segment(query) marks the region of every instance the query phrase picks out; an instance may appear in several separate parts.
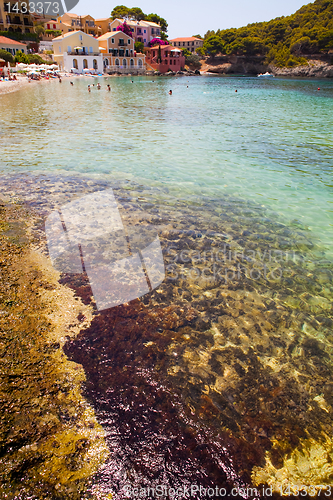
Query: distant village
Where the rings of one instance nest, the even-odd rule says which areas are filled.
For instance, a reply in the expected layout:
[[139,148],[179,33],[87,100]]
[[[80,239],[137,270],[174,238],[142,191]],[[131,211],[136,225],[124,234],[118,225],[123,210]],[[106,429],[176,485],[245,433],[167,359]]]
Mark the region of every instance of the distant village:
[[[0,0],[0,48],[9,52],[14,56],[20,51],[26,54],[33,52],[52,55],[53,60],[59,67],[63,71],[81,74],[87,72],[99,74],[103,73],[142,74],[147,71],[157,71],[161,73],[184,71],[185,63],[185,58],[183,50],[193,53],[203,46],[203,39],[195,37],[180,37],[167,41],[159,23],[145,20],[135,20],[119,18],[113,19],[111,17],[95,19],[90,15],[80,16],[73,13],[66,13],[58,17],[49,15],[26,12],[24,8],[25,2],[19,2]],[[13,39],[13,33],[24,34],[21,40]],[[36,33],[40,35],[36,41]],[[27,40],[31,34],[31,41]]]

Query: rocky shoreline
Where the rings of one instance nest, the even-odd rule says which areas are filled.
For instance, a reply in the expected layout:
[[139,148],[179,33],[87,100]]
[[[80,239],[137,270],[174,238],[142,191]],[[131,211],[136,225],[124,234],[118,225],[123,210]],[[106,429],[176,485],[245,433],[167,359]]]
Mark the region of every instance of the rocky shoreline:
[[58,499],[67,498],[73,500],[84,498],[89,479],[102,465],[108,454],[102,427],[97,423],[93,410],[83,397],[81,393],[85,375],[81,366],[68,360],[63,351],[63,346],[67,339],[75,337],[83,326],[89,326],[92,318],[91,308],[83,304],[71,290],[59,284],[57,275],[46,256],[33,249],[36,242],[31,232],[32,224],[40,224],[40,216],[23,206],[10,204],[0,199],[0,344],[2,364],[0,388],[2,403],[0,441],[1,452],[0,465],[0,497],[10,499],[20,498],[43,499]]
[[231,75],[235,74],[256,75],[267,71],[276,76],[326,78],[333,78],[333,65],[328,63],[328,62],[316,59],[310,59],[306,65],[302,65],[290,68],[281,68],[270,64],[270,65],[265,64],[262,58],[252,58],[248,59],[243,57],[238,57],[234,56],[229,58],[228,57],[218,58],[214,61],[201,61],[202,65],[201,74],[209,73],[218,74]]

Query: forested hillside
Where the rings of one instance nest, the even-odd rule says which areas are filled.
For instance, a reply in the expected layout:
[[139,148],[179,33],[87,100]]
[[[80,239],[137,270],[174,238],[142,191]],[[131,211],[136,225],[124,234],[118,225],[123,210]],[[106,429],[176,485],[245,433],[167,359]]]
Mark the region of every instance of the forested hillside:
[[249,56],[258,55],[266,56],[266,62],[275,64],[279,66],[294,66],[304,61],[304,55],[323,53],[333,53],[333,0],[318,0],[314,2],[304,6],[291,16],[277,18],[270,21],[251,24],[241,28],[206,32],[203,52],[213,57],[220,53],[225,54],[245,55]]

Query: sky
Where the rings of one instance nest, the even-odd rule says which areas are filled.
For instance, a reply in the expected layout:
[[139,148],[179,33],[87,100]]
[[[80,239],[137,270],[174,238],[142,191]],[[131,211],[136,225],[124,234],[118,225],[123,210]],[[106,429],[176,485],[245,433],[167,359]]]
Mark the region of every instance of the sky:
[[80,0],[72,12],[81,15],[90,14],[95,18],[108,17],[115,6],[120,4],[129,7],[140,7],[146,14],[155,13],[167,20],[169,26],[168,31],[169,38],[184,37],[200,34],[204,35],[209,30],[225,29],[233,27],[237,28],[254,22],[267,21],[276,17],[291,15],[303,5],[310,2],[302,0],[232,0],[168,0],[168,2],[159,2],[151,0],[134,0],[134,3],[122,0],[117,3],[111,3],[105,0],[99,0],[95,2],[88,0]]

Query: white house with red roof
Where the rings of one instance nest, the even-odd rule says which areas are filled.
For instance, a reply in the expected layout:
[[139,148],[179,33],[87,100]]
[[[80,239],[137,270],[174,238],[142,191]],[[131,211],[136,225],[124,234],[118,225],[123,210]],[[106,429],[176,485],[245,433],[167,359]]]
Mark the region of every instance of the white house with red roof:
[[0,36],[0,49],[5,50],[13,55],[14,55],[19,51],[23,52],[23,53],[27,54],[27,44],[22,43],[12,39],[2,36]]
[[203,47],[203,45],[204,41],[202,39],[194,37],[179,37],[181,38],[176,38],[169,41],[172,45],[178,48],[185,49],[189,51],[194,53],[197,49]]

